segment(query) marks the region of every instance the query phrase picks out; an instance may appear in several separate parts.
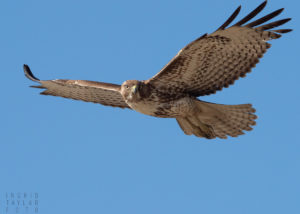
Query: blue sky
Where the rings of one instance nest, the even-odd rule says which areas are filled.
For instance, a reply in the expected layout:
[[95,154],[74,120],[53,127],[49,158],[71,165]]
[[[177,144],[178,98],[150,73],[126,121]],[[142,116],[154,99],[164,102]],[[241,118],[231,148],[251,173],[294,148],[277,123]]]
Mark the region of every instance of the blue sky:
[[248,1],[244,0],[224,1],[220,0],[200,1],[196,0],[176,1],[138,1],[54,0],[48,1],[29,0],[25,1],[0,1],[0,46],[1,70],[2,77],[1,88],[2,94],[0,127],[1,131],[0,152],[0,214],[5,208],[5,193],[18,192],[37,192],[39,196],[39,213],[103,213],[107,214],[120,213],[164,213],[204,213],[208,214],[223,213],[237,214],[270,213],[300,213],[300,156],[299,122],[300,118],[299,71],[299,1],[270,0],[264,14],[283,7],[287,8],[279,18],[293,17],[292,21],[285,26],[295,30],[279,39],[271,42],[273,46],[248,77],[241,79],[233,86],[203,100],[219,103],[234,104],[252,103],[257,110],[258,120],[254,130],[241,137],[224,140],[208,140],[184,135],[174,119],[160,119],[125,110],[60,98],[39,95],[39,90],[27,87],[33,83],[25,78],[22,69],[24,63],[29,64],[35,75],[42,79],[53,79],[62,78],[95,80],[119,84],[128,79],[147,79],[155,74],[185,45],[203,34],[212,32],[219,27],[238,5],[242,5],[241,17],[260,4],[261,0]]

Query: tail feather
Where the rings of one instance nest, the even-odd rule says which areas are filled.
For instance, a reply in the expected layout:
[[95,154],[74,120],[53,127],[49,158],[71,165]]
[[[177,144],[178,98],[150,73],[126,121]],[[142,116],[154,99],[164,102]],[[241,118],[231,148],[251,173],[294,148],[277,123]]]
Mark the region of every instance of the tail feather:
[[214,129],[215,135],[216,136],[222,139],[227,139],[226,131],[223,130],[221,126],[220,128],[218,125],[216,125],[217,127],[215,131]]
[[256,124],[255,120],[257,116],[253,114],[255,111],[251,104],[233,105],[225,105],[210,103],[205,102],[197,100],[196,102],[197,110],[191,115],[184,117],[175,118],[186,135],[194,135],[200,137],[204,137],[210,139],[218,137],[224,139],[228,136],[235,137],[244,134],[243,130],[247,131],[251,131],[253,126]]
[[180,127],[184,132],[187,135],[192,135],[193,133],[193,129],[188,120],[187,119],[182,117],[181,119],[181,117],[179,118],[180,117],[176,118],[177,121]]

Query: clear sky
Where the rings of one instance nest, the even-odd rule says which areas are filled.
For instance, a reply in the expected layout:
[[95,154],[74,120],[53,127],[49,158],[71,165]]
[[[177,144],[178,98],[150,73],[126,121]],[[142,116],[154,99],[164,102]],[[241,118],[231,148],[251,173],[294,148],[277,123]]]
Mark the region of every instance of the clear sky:
[[207,214],[300,213],[300,143],[299,134],[300,108],[299,33],[299,1],[270,0],[263,14],[282,8],[287,8],[279,18],[293,17],[292,21],[284,26],[295,30],[279,39],[271,42],[273,46],[253,71],[234,85],[212,96],[201,98],[206,101],[228,104],[252,103],[257,110],[258,120],[254,130],[242,136],[225,140],[209,140],[184,135],[174,119],[161,119],[148,116],[132,111],[48,96],[39,96],[39,90],[27,87],[33,84],[25,77],[21,68],[24,63],[29,64],[34,74],[41,79],[53,79],[62,78],[95,80],[120,84],[127,79],[147,79],[155,74],[185,45],[203,34],[212,32],[219,27],[238,6],[242,5],[240,18],[260,4],[263,0],[234,0],[230,1],[216,0],[205,1],[193,0],[178,1],[168,0],[136,1],[59,0],[43,1],[37,0],[15,1],[0,1],[1,108],[0,175],[0,213],[4,213],[6,193],[26,192],[39,194],[39,213],[46,214],[86,213],[129,214],[203,213]]

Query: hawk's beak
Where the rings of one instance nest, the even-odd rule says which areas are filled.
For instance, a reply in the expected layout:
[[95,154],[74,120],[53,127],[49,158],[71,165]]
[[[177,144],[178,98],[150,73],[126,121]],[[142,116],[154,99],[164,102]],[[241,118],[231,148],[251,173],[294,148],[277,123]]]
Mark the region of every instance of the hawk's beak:
[[137,90],[137,85],[132,86],[132,89],[131,90],[133,94],[136,94]]

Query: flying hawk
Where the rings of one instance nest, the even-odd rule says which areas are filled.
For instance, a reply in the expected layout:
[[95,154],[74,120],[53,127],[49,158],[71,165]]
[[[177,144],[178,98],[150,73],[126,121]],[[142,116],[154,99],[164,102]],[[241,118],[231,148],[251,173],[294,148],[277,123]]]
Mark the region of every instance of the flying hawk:
[[100,82],[81,80],[66,80],[62,79],[50,80],[40,80],[34,76],[28,66],[24,65],[25,76],[41,85],[31,87],[46,89],[40,94],[56,96],[97,103],[109,106],[132,109],[144,114],[162,118],[175,118],[185,134],[212,139],[217,137],[225,139],[229,136],[234,137],[243,134],[243,130],[250,131],[255,123],[256,115],[254,115],[255,110],[251,104],[233,105],[224,105],[200,101],[197,97],[216,93],[223,88],[233,84],[239,77],[243,77],[257,64],[259,60],[271,45],[266,41],[280,38],[283,33],[291,32],[291,29],[280,29],[274,30],[273,28],[280,26],[291,20],[290,18],[284,19],[266,24],[264,23],[281,14],[283,8],[275,11],[261,18],[246,24],[250,20],[263,10],[267,3],[265,1],[245,17],[232,26],[226,28],[240,12],[241,6],[237,8],[224,24],[213,33],[204,35],[187,45],[158,73],[150,79],[142,81],[134,80],[127,80],[121,85]]

